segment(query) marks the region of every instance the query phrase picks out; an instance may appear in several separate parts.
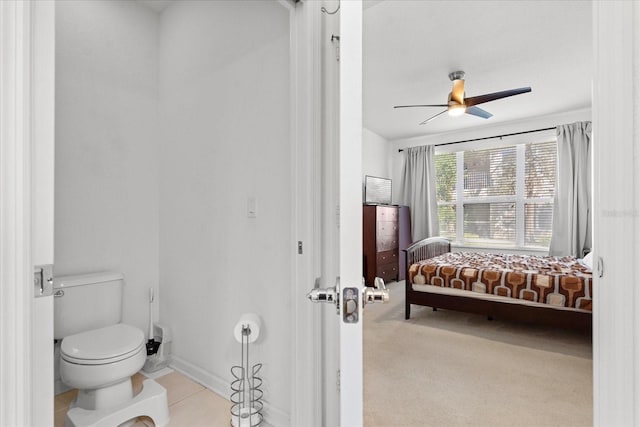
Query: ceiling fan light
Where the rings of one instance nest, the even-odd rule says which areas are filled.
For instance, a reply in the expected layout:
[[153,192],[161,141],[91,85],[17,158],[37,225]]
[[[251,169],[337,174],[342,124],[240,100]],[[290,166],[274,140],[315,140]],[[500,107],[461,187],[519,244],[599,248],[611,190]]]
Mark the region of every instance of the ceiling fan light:
[[461,116],[465,113],[466,107],[463,105],[450,105],[448,109],[448,114],[453,117]]

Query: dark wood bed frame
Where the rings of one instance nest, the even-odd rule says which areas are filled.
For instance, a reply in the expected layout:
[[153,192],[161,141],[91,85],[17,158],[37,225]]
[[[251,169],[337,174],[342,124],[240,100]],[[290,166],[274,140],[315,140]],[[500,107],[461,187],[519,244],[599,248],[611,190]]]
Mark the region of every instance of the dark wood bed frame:
[[480,299],[471,297],[423,292],[414,290],[409,280],[409,269],[412,264],[427,259],[449,252],[451,248],[450,242],[446,239],[438,237],[433,237],[416,242],[404,250],[407,270],[405,284],[405,319],[410,319],[411,304],[431,307],[435,310],[439,308],[486,315],[490,319],[507,319],[549,325],[558,326],[585,331],[591,331],[592,325],[592,316],[590,312],[564,310]]

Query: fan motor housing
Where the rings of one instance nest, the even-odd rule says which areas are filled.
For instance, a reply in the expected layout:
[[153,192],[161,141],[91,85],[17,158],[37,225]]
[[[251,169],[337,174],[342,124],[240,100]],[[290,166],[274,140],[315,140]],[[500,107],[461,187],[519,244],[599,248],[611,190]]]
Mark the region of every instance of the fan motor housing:
[[448,74],[451,81],[460,80],[464,79],[465,77],[465,72],[463,71],[455,71]]

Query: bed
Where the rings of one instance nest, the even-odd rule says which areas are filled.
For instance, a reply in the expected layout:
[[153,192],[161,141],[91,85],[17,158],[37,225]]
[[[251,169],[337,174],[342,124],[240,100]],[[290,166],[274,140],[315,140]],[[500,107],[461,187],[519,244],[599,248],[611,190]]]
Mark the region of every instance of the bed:
[[575,257],[541,257],[522,255],[491,254],[451,252],[450,242],[443,238],[435,237],[416,242],[405,250],[407,269],[405,287],[405,320],[411,317],[411,304],[481,314],[486,315],[490,320],[494,318],[512,319],[543,324],[586,330],[591,330],[591,321],[593,286],[591,269]]

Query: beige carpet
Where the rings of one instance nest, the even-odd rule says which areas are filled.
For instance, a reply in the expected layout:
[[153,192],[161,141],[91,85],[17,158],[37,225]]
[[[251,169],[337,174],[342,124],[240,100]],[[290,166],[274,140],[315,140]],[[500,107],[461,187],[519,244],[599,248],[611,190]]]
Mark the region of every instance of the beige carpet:
[[404,320],[404,282],[390,284],[391,304],[366,306],[364,318],[364,418],[366,427],[424,426],[592,426],[592,371],[591,336],[580,333],[498,320],[490,321],[481,316],[444,310],[433,311],[427,307],[412,306],[411,320]]

